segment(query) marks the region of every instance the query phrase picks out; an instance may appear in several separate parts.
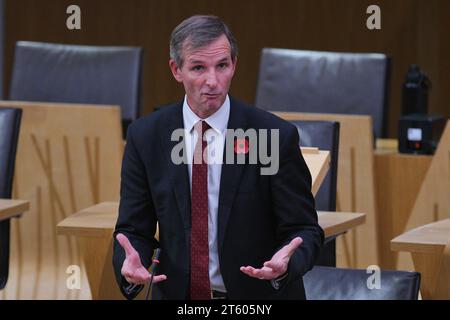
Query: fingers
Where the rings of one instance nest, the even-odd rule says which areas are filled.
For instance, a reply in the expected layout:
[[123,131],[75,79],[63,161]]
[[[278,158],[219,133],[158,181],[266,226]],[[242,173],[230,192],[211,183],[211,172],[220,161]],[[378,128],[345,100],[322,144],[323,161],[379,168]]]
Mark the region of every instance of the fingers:
[[247,267],[242,267],[240,268],[241,272],[242,272],[251,277],[256,278],[262,278],[261,272],[254,268],[250,266],[245,266]]
[[[128,283],[137,284],[145,284],[150,282],[153,275],[144,269],[140,269],[139,271],[132,273],[126,272],[126,271],[122,273],[122,274]],[[163,274],[161,275],[154,276],[153,283],[155,283],[161,282],[167,280],[167,276]]]
[[290,241],[290,243],[286,245],[274,255],[270,261],[266,261],[261,269],[257,269],[250,266],[242,267],[241,266],[240,271],[251,277],[268,280],[274,279],[284,274],[287,270],[288,265],[290,258],[298,247],[302,244],[303,240],[301,237],[296,237]]
[[266,267],[260,268],[262,269],[257,269],[250,266],[244,266],[240,268],[241,272],[251,277],[256,278],[262,280],[269,280],[277,278],[279,274],[274,272],[271,268]]
[[281,262],[271,260],[264,263],[264,267],[266,267],[271,269],[275,272],[277,273],[279,272],[283,272],[284,274],[286,268],[285,264],[284,264]]
[[125,251],[125,253],[127,257],[137,252],[135,250],[126,236],[120,233],[118,234],[117,234],[116,238],[119,243]]
[[287,248],[287,254],[289,257],[292,256],[292,255],[298,247],[302,244],[303,240],[301,237],[297,237],[293,239],[292,239],[290,243],[286,246]]
[[167,276],[163,274],[162,275],[158,275],[154,277],[153,282],[156,283],[163,281],[167,279]]
[[134,284],[144,284],[150,281],[151,277],[151,274],[144,268],[134,269],[123,267],[121,272],[127,282]]

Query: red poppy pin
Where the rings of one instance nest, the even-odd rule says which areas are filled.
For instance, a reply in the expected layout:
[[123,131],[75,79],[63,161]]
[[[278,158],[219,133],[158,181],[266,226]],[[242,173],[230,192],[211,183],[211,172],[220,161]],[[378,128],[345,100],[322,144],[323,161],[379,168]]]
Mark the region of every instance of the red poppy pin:
[[249,143],[247,139],[236,139],[235,142],[234,150],[236,154],[247,154],[249,150]]

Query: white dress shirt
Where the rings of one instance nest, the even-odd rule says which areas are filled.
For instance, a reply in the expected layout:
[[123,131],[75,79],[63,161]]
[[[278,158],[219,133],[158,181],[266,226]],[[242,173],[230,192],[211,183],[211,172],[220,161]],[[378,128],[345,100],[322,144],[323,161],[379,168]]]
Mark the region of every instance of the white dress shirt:
[[223,149],[225,141],[226,132],[230,111],[230,101],[227,95],[223,105],[212,115],[205,119],[199,118],[191,109],[188,104],[186,95],[183,104],[183,117],[185,132],[185,137],[188,166],[189,180],[192,193],[192,166],[193,152],[197,139],[197,133],[194,126],[198,121],[205,120],[211,128],[206,134],[206,139],[208,147],[208,230],[209,256],[209,273],[211,289],[223,292],[226,292],[220,269],[218,253],[218,210],[220,187]]

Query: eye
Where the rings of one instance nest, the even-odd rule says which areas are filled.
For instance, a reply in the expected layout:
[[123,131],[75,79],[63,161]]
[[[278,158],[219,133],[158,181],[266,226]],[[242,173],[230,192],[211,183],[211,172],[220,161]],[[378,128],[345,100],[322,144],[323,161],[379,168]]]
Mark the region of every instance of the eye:
[[227,63],[221,63],[217,66],[221,69],[225,69],[228,65]]
[[194,71],[199,71],[203,70],[203,66],[199,65],[197,65],[193,67],[190,69]]

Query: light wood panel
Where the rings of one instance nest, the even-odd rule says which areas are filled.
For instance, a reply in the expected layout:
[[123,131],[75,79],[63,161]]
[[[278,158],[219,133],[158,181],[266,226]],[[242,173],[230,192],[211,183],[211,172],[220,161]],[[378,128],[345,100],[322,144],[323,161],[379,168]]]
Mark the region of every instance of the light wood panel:
[[329,169],[330,161],[330,155],[329,151],[319,150],[316,148],[301,148],[302,155],[308,167],[311,174],[312,182],[311,191],[314,196],[316,195]]
[[397,237],[391,241],[391,246],[392,250],[410,252],[413,260],[416,271],[421,272],[421,294],[424,299],[450,299],[450,219],[446,219],[413,229]]
[[[448,120],[437,149],[431,161],[431,163],[417,196],[413,207],[406,224],[405,230],[409,230],[423,225],[444,219],[450,218],[450,121]],[[400,253],[397,266],[409,268],[413,268],[412,260],[409,254]]]
[[[9,281],[5,289],[0,292],[0,299],[90,299],[91,294],[86,274],[77,243],[73,237],[56,236],[56,224],[74,212],[102,201],[117,201],[119,197],[120,170],[123,146],[119,107],[110,106],[59,104],[2,101],[0,107],[17,107],[23,110],[16,160],[13,194],[13,198],[28,200],[30,204],[30,212],[21,219],[11,221],[11,253]],[[81,271],[81,290],[67,288],[66,283],[71,274],[67,273],[67,268],[72,265],[79,266]]]
[[315,120],[336,121],[340,123],[339,155],[338,162],[337,187],[337,211],[356,212],[362,212],[366,214],[366,224],[349,232],[342,237],[338,238],[336,251],[337,265],[342,267],[365,268],[370,265],[375,265],[379,264],[378,253],[378,244],[374,178],[373,149],[374,143],[371,118],[367,116],[361,116],[330,114],[319,114],[288,112],[274,112],[280,117],[288,121],[303,120]]
[[380,138],[382,139],[376,139],[375,147],[378,152],[383,153],[383,152],[390,153],[396,152],[398,149],[398,140],[396,139],[384,139]]
[[30,205],[29,201],[23,200],[1,199],[0,200],[0,221],[3,220],[22,215],[22,213],[28,210],[29,210],[29,205]]
[[432,156],[426,155],[399,154],[396,147],[394,148],[380,148],[375,151],[375,176],[379,227],[380,255],[380,267],[386,269],[410,269],[410,265],[398,265],[398,252],[393,252],[390,248],[390,240],[406,231],[406,225],[420,189],[422,183],[431,164]]

